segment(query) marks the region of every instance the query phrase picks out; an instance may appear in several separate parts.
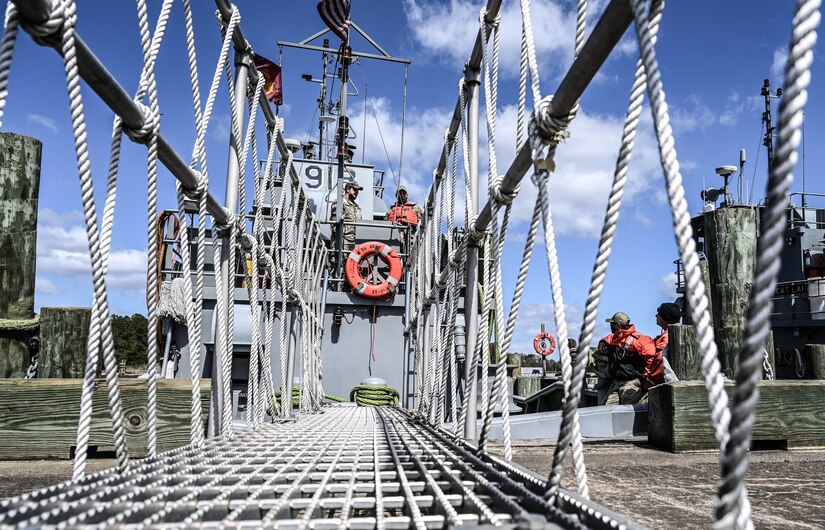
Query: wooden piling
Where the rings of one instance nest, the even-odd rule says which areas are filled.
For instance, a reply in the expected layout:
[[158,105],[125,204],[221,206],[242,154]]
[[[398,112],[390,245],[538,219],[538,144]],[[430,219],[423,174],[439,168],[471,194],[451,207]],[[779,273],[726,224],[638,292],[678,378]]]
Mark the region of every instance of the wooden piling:
[[41,313],[40,337],[41,343],[39,357],[38,378],[82,378],[84,373],[91,310],[87,308],[43,307]]
[[807,344],[804,349],[805,360],[809,367],[808,372],[810,379],[815,379],[820,380],[825,379],[825,344]]
[[11,378],[24,377],[29,364],[30,356],[28,344],[31,337],[37,335],[37,323],[34,311],[36,240],[37,216],[42,145],[38,139],[13,133],[0,133],[0,377]]
[[713,301],[713,323],[722,369],[729,378],[734,379],[738,366],[738,356],[742,340],[747,306],[752,283],[756,256],[756,234],[757,213],[753,207],[730,207],[715,210],[704,214],[705,230],[705,252],[709,266],[710,280],[709,290]]
[[670,325],[668,328],[668,338],[669,342],[668,351],[668,360],[676,376],[681,380],[699,380],[703,378],[701,370],[701,361],[698,346],[695,335],[695,328],[691,325]]
[[[680,381],[701,380],[705,379],[701,369],[701,354],[695,334],[695,328],[690,325],[669,325],[669,334],[668,361]],[[765,344],[765,349],[768,353],[768,361],[774,375],[776,373],[773,332],[769,331]]]

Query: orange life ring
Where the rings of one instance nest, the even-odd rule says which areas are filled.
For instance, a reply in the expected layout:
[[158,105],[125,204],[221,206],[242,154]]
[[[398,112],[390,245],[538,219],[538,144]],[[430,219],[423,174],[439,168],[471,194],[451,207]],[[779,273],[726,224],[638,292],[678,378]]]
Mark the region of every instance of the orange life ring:
[[[552,335],[546,332],[540,332],[535,338],[533,343],[535,351],[543,356],[549,356],[555,350],[556,344],[555,340]],[[549,346],[543,348],[542,341],[549,341]]]
[[[350,253],[346,262],[346,275],[348,283],[358,294],[370,298],[386,298],[393,295],[401,278],[403,270],[402,262],[396,251],[384,242],[370,241],[356,246]],[[389,275],[382,283],[378,284],[371,283],[361,275],[361,261],[372,255],[376,256],[389,266]]]

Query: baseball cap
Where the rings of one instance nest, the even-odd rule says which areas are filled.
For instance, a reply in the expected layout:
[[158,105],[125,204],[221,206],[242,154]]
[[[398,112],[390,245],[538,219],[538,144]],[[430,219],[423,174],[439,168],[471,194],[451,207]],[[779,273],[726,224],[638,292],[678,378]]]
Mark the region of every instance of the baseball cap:
[[355,188],[359,190],[363,190],[364,189],[358,182],[351,178],[349,178],[345,180],[345,182],[344,189],[351,188]]
[[622,312],[617,312],[611,317],[605,320],[606,322],[615,323],[619,325],[630,325],[630,317],[626,313]]
[[402,191],[406,193],[408,193],[408,191],[406,187],[402,185],[397,188],[396,195],[399,195]]

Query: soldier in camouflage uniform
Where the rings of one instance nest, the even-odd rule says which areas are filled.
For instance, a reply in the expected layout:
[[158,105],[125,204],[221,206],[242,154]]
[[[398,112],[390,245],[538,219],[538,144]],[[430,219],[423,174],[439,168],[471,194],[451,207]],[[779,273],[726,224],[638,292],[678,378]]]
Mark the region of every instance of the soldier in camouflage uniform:
[[[343,222],[356,222],[362,220],[362,214],[361,209],[355,201],[357,199],[359,191],[364,190],[354,179],[348,179],[345,181],[343,202]],[[356,227],[351,225],[343,227],[343,250],[344,256],[348,255],[355,247],[355,237]],[[337,220],[336,209],[336,204],[332,204],[331,220]],[[337,240],[337,235],[335,232],[333,241]]]

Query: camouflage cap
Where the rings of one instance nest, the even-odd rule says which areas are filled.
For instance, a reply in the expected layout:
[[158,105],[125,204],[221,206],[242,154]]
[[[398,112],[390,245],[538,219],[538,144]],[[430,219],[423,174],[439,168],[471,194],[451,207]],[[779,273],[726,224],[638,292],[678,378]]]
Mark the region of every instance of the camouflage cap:
[[351,178],[347,178],[344,182],[344,189],[353,188],[360,190],[364,189],[357,181]]

